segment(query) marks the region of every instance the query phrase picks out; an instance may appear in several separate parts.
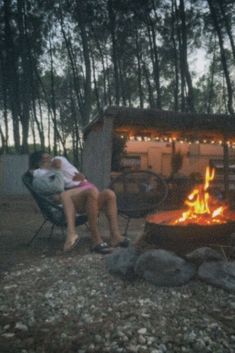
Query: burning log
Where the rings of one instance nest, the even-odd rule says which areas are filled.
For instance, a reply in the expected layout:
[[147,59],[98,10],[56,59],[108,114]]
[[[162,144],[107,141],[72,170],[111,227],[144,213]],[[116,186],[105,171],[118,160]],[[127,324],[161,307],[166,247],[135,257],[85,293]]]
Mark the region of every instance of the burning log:
[[207,168],[205,176],[205,183],[197,186],[190,194],[185,201],[186,209],[184,210],[165,211],[157,214],[149,215],[146,219],[145,232],[143,238],[145,242],[155,244],[156,247],[173,251],[183,256],[190,251],[194,250],[199,247],[206,246],[223,246],[230,247],[232,244],[230,234],[235,232],[235,212],[228,209],[228,205],[211,196],[209,190],[210,182],[214,177],[214,171]]

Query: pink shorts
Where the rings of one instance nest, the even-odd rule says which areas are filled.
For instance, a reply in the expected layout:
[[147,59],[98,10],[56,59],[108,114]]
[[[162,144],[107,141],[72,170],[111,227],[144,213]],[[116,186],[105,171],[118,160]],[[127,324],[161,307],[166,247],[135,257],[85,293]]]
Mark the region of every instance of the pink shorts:
[[83,190],[89,189],[92,188],[98,191],[98,188],[92,183],[87,181],[83,183],[82,183],[77,186],[75,186],[72,188],[68,188],[67,190],[75,188],[79,188]]
[[84,190],[87,189],[93,188],[97,190],[99,190],[97,188],[93,183],[89,182],[85,182],[80,185],[78,185],[79,188]]

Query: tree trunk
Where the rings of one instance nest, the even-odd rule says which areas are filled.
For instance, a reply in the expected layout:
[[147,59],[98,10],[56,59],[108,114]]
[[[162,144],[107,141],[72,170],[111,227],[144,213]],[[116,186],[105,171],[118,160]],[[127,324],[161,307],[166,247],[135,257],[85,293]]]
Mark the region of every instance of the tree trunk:
[[218,37],[220,49],[221,59],[223,69],[226,81],[228,97],[228,101],[227,106],[228,104],[228,110],[230,114],[234,114],[233,103],[233,90],[229,74],[224,46],[223,38],[222,33],[217,17],[216,11],[214,7],[213,2],[212,0],[207,0],[210,10],[211,15],[216,32]]
[[3,132],[1,126],[0,127],[0,131],[1,143],[2,147],[0,149],[1,154],[3,152],[5,152],[6,148],[6,142],[5,142],[6,140]]
[[[3,116],[5,131],[5,135],[4,135],[2,129],[1,131],[1,135],[3,140],[2,145],[3,143],[3,152],[8,152],[9,131],[8,120],[7,98],[7,89],[6,84],[7,80],[6,73],[6,68],[4,64],[3,58],[0,51],[0,55],[1,75],[1,84],[2,88],[3,112]],[[4,140],[3,137],[4,136]]]
[[68,55],[69,61],[71,66],[73,78],[73,84],[74,90],[77,100],[78,105],[80,112],[80,116],[84,116],[84,111],[83,100],[81,91],[80,87],[78,69],[77,67],[75,58],[71,41],[66,34],[64,27],[64,22],[63,13],[61,7],[60,8],[60,18],[61,30],[65,43]]
[[107,97],[107,88],[106,79],[107,81],[106,75],[107,77],[106,70],[104,56],[104,55],[101,48],[99,41],[97,38],[97,36],[95,31],[92,27],[93,36],[95,40],[96,46],[96,47],[98,50],[100,56],[102,67],[102,74],[103,92],[103,98],[104,106],[106,106],[108,102]]
[[[148,21],[150,26],[150,30],[152,38],[153,51],[154,57],[154,79],[156,87],[157,95],[157,103],[156,105],[158,109],[161,109],[162,107],[162,97],[160,81],[160,70],[159,59],[158,48],[156,42],[156,32],[154,24],[152,20],[148,14]],[[157,12],[156,10],[154,1],[152,0],[152,5],[155,15],[156,19],[157,17]]]
[[139,97],[140,107],[143,108],[144,102],[144,98],[142,84],[142,78],[141,61],[141,50],[139,42],[138,30],[139,29],[135,28],[135,40],[136,48],[137,66],[137,75],[138,89]]
[[188,110],[191,112],[195,112],[194,103],[194,99],[192,82],[191,75],[189,71],[188,61],[187,54],[187,29],[186,24],[185,11],[184,0],[180,0],[179,12],[181,21],[181,26],[182,46],[182,67],[185,79],[186,79],[188,89],[187,102]]
[[161,95],[160,82],[159,69],[158,56],[158,52],[156,44],[156,36],[154,27],[152,23],[151,24],[151,19],[148,19],[148,23],[147,28],[149,40],[150,48],[150,54],[152,62],[153,68],[153,73],[154,81],[156,89],[157,97],[155,106],[160,109],[161,109]]
[[216,0],[218,1],[222,16],[223,20],[226,30],[227,34],[229,38],[232,50],[233,56],[234,61],[235,59],[235,45],[232,32],[231,25],[231,21],[232,19],[229,20],[224,7],[224,3],[223,0]]
[[120,81],[120,86],[121,90],[119,91],[121,91],[122,103],[123,106],[126,106],[126,99],[127,101],[126,94],[125,79],[126,75],[125,73],[124,64],[123,66],[119,57],[118,60],[118,65]]
[[36,149],[36,138],[35,127],[34,122],[35,121],[31,120],[31,123],[30,126],[31,124],[31,128],[33,139],[34,152]]
[[107,94],[108,102],[111,107],[112,103],[112,99],[111,90],[110,73],[110,68],[108,67],[107,60],[107,56],[106,58],[106,63],[107,79]]
[[26,28],[26,21],[25,4],[25,0],[17,0],[17,19],[19,31],[20,52],[19,52],[21,60],[22,66],[22,80],[21,85],[22,107],[22,112],[20,116],[21,117],[22,131],[22,153],[28,153],[28,137],[29,131],[30,109],[30,93],[31,89],[30,84],[30,78],[31,74],[30,69],[30,63],[28,53],[26,34],[27,29]]
[[229,196],[229,151],[227,143],[227,138],[228,137],[224,136],[223,153],[224,172],[224,185],[225,195],[225,199],[228,200]]
[[178,98],[179,92],[179,75],[178,58],[177,47],[175,37],[175,23],[176,17],[175,19],[176,13],[176,5],[175,0],[172,0],[171,9],[171,37],[173,48],[173,53],[174,71],[175,75],[174,92],[174,111],[176,111],[176,113],[179,109],[179,102]]
[[214,89],[214,83],[215,65],[215,58],[216,48],[216,44],[214,44],[213,55],[212,63],[209,71],[210,75],[208,78],[208,95],[206,98],[205,106],[207,107],[206,112],[207,110],[207,114],[213,113],[212,112],[212,100]]
[[142,62],[143,71],[145,78],[148,90],[148,100],[150,108],[154,108],[155,106],[154,101],[153,92],[149,76],[148,68],[146,66],[145,62]]
[[113,9],[113,7],[112,0],[108,0],[108,4],[109,22],[109,26],[111,34],[112,48],[112,60],[114,67],[114,74],[115,94],[115,104],[118,106],[120,102],[120,87],[118,69],[118,57],[116,44],[115,27],[115,21],[116,23],[115,15]]
[[19,118],[20,114],[19,99],[19,78],[17,66],[17,55],[15,46],[13,42],[13,37],[10,20],[11,20],[12,16],[10,8],[11,2],[10,0],[4,0],[4,25],[5,29],[4,36],[4,45],[6,52],[6,70],[8,79],[7,83],[7,87],[9,96],[9,102],[12,115],[13,129],[13,134],[16,153],[21,151],[20,146],[20,141]]
[[88,38],[86,29],[85,24],[83,18],[83,13],[82,2],[78,2],[78,9],[77,13],[80,31],[81,34],[83,53],[85,65],[85,76],[84,97],[84,106],[82,120],[83,126],[86,126],[88,123],[90,118],[91,106],[91,70],[90,55],[90,51],[88,43]]
[[92,55],[92,67],[93,77],[94,89],[96,100],[97,111],[100,112],[101,112],[101,108],[100,101],[99,92],[97,84],[96,75],[96,71],[95,64],[94,55]]
[[43,123],[43,116],[41,104],[41,100],[39,96],[38,101],[39,110],[40,118],[40,122],[39,120],[40,127],[40,131],[39,129],[41,145],[42,150],[45,150],[45,137]]
[[54,65],[52,51],[51,41],[49,38],[50,50],[50,68],[51,90],[50,94],[51,98],[51,103],[53,118],[53,128],[54,126],[53,132],[54,136],[53,147],[53,154],[56,155],[57,155],[57,147],[58,137],[57,130],[58,132],[57,123],[57,119],[56,104],[54,82]]

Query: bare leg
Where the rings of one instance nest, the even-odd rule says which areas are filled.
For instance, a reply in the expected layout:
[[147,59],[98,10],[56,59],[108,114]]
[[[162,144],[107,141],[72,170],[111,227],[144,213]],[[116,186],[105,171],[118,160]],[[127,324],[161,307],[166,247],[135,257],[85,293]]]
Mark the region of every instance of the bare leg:
[[115,246],[123,240],[124,238],[120,233],[119,227],[118,224],[117,212],[116,197],[113,191],[109,189],[106,189],[99,193],[99,208],[104,211],[109,223],[110,232],[111,238],[111,246]]
[[102,240],[97,224],[98,212],[99,214],[98,201],[99,191],[95,189],[91,188],[82,191],[72,196],[75,206],[76,210],[82,212],[86,212],[86,213],[88,217],[88,223],[90,228],[93,246],[100,244]]
[[64,245],[64,249],[65,251],[69,249],[73,244],[76,241],[77,237],[75,223],[76,211],[73,200],[72,201],[71,194],[66,191],[61,194],[61,200],[64,208],[64,212],[66,217],[67,223],[67,235],[66,240]]
[[88,222],[90,229],[93,246],[100,244],[102,240],[97,224],[98,213],[100,208],[104,209],[105,212],[109,221],[112,240],[112,244],[116,244],[124,238],[120,236],[120,233],[118,229],[117,218],[116,200],[115,195],[111,190],[106,190],[100,193],[98,190],[92,188],[83,190],[78,188],[74,188],[66,191],[61,194],[61,197],[68,226],[67,231],[67,236],[65,244],[64,249],[65,250],[70,247],[77,238],[75,222],[77,212],[86,213],[88,217]]

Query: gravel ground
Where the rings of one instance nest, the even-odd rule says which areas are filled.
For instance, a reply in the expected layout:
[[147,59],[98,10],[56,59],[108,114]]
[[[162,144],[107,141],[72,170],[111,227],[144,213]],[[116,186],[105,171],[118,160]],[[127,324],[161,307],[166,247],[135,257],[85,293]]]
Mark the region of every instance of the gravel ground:
[[[70,255],[64,255],[59,251],[63,240],[55,239],[52,245],[48,246],[47,242],[38,240],[32,248],[26,248],[24,244],[29,238],[33,228],[40,222],[40,216],[32,205],[7,201],[0,204],[1,215],[0,226],[1,255],[0,266],[2,273],[0,285],[0,352],[22,353],[41,352],[45,353],[64,352],[84,353],[89,352],[138,352],[159,353],[188,352],[235,353],[235,295],[195,280],[185,286],[174,288],[158,288],[144,281],[127,282],[108,273],[105,267],[104,257],[89,252],[89,242],[84,241],[83,247]],[[142,225],[134,222],[130,230],[131,235],[140,233]],[[106,232],[106,224],[101,221],[101,226]],[[86,232],[83,228],[84,239],[88,238]],[[23,217],[27,209],[27,220]]]

